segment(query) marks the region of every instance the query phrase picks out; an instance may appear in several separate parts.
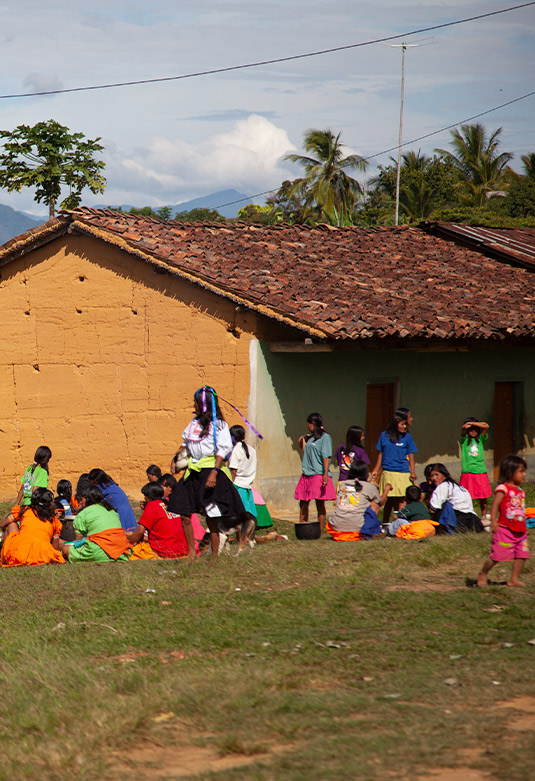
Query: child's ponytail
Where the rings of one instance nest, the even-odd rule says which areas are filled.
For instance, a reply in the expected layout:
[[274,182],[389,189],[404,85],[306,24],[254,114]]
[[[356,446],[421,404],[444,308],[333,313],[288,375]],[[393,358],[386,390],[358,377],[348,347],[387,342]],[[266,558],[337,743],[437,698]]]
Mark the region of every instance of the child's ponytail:
[[235,425],[229,428],[231,436],[236,443],[241,443],[248,460],[250,457],[249,449],[245,441],[245,429],[240,425]]
[[368,480],[369,472],[369,466],[362,460],[355,460],[351,465],[349,469],[347,480],[354,480],[356,489],[358,492],[362,492],[363,487],[359,480],[366,481]]

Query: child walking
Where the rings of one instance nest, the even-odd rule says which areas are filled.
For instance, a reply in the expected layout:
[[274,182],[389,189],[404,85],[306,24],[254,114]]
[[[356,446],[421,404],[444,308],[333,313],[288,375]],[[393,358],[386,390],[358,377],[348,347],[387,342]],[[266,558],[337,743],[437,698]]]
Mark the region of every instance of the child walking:
[[527,464],[522,457],[511,455],[504,458],[500,464],[499,481],[496,488],[491,510],[492,547],[490,556],[484,564],[477,578],[477,586],[485,586],[488,582],[488,573],[498,562],[513,561],[511,576],[507,583],[508,586],[525,586],[519,578],[529,553],[525,506],[525,493],[521,486],[526,478]]
[[488,499],[492,493],[485,462],[484,443],[487,439],[489,426],[485,421],[478,421],[473,417],[468,417],[463,423],[459,440],[461,448],[461,470],[460,485],[468,490],[473,500],[478,499],[480,503],[481,516],[487,515]]
[[300,501],[300,523],[308,522],[310,501],[315,500],[318,516],[322,533],[326,522],[326,514],[325,501],[336,499],[336,494],[332,480],[329,474],[329,466],[332,455],[332,440],[330,436],[325,430],[322,416],[316,412],[310,414],[307,418],[307,423],[309,435],[299,437],[299,444],[303,451],[302,474],[295,489],[294,498]]

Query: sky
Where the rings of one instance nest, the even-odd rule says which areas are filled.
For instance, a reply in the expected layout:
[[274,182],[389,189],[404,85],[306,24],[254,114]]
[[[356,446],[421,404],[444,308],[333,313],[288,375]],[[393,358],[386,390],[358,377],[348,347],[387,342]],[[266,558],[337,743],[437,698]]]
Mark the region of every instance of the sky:
[[[0,130],[53,119],[90,138],[102,137],[107,188],[103,198],[84,190],[85,205],[131,204],[156,208],[232,188],[251,196],[280,186],[282,180],[299,176],[299,168],[283,159],[286,154],[302,150],[302,137],[307,128],[331,129],[340,134],[348,152],[369,157],[397,145],[400,107],[401,48],[379,43],[315,57],[175,81],[56,95],[0,99]],[[364,42],[510,7],[516,2],[431,0],[403,1],[315,0],[92,0],[91,4],[77,0],[20,0],[3,4],[0,0],[0,95],[174,76]],[[405,56],[404,141],[410,140],[465,119],[533,91],[535,6],[402,39],[411,45]],[[501,151],[514,152],[512,167],[521,171],[520,155],[535,151],[535,100],[535,95],[479,119],[490,131],[503,127]],[[45,215],[46,206],[35,203],[30,188],[18,194],[0,190],[0,203],[34,214]],[[405,147],[429,154],[437,147],[448,148],[450,131]],[[373,175],[378,164],[387,165],[392,152],[372,158],[362,181]]]

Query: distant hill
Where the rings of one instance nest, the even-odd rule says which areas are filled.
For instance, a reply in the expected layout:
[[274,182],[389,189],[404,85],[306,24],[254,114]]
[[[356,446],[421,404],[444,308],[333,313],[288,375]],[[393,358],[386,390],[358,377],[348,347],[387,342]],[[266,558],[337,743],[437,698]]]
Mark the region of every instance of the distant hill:
[[[189,211],[194,208],[202,208],[217,209],[219,213],[228,218],[233,218],[237,217],[238,210],[242,208],[249,203],[261,201],[263,204],[263,199],[254,199],[233,189],[228,189],[177,204],[169,206],[173,219],[177,212],[184,211]],[[121,204],[120,208],[128,212],[133,206],[132,204]],[[138,203],[135,208],[140,208],[150,204],[144,203]],[[221,204],[230,203],[235,201],[239,201],[228,206],[220,208]],[[105,208],[100,204],[94,208]],[[157,207],[151,207],[156,210]]]
[[46,221],[46,218],[39,218],[31,216],[23,212],[17,211],[6,205],[0,205],[0,244],[3,244],[18,235]]

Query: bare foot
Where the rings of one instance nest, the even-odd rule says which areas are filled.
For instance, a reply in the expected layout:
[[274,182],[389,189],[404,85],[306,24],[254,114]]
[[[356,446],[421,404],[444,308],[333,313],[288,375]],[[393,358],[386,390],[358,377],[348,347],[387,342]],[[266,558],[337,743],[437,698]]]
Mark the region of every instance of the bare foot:
[[510,587],[514,587],[518,586],[523,587],[527,585],[523,582],[519,580],[511,580],[507,582],[507,586]]
[[488,585],[488,581],[487,576],[486,574],[480,572],[477,577],[477,586],[480,587],[484,587]]

